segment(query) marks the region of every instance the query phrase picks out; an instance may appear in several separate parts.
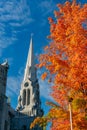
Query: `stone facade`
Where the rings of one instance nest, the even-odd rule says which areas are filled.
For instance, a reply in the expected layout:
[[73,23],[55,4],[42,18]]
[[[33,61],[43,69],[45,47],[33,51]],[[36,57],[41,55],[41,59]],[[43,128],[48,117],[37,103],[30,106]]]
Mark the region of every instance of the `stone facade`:
[[[27,130],[31,129],[29,128],[32,121],[38,116],[42,116],[43,114],[43,110],[41,108],[40,94],[39,89],[39,85],[36,73],[37,72],[34,61],[34,54],[33,52],[32,37],[30,41],[30,46],[27,61],[24,76],[24,78],[21,85],[20,93],[18,97],[18,104],[16,110],[13,110],[7,101],[6,102],[7,97],[5,96],[6,88],[6,82],[7,76],[8,64],[7,62],[1,65],[0,64],[0,68],[3,68],[4,72],[0,74],[1,77],[5,79],[0,82],[0,94],[2,98],[0,100],[0,107],[1,105],[0,114],[0,130]],[[37,130],[41,130],[43,129],[37,126],[33,129]]]
[[7,99],[8,99],[5,94],[6,92],[6,88],[7,74],[9,66],[8,67],[8,62],[7,61],[2,64],[0,64],[0,130],[10,130],[10,120],[14,114],[14,111],[11,107]]

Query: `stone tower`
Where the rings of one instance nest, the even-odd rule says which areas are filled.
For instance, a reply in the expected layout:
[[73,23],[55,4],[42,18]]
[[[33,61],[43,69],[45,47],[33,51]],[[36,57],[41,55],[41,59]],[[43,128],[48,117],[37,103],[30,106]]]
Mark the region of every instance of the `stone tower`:
[[6,107],[7,99],[7,98],[5,94],[6,92],[6,87],[7,75],[8,69],[9,65],[8,67],[8,62],[7,61],[1,64],[0,65],[0,130],[4,130],[5,127],[7,122],[6,122],[5,118],[6,112],[5,114],[6,110],[7,106]]
[[22,113],[30,117],[38,116],[42,116],[43,114],[43,112],[41,108],[40,95],[39,90],[39,86],[37,76],[36,74],[37,70],[35,66],[34,60],[33,45],[32,37],[31,37],[29,50],[27,60],[25,71],[24,76],[24,78],[22,82],[21,87],[20,94],[18,98],[18,103],[17,110]]
[[1,94],[5,95],[6,91],[6,86],[7,76],[8,66],[9,68],[8,64],[7,59],[4,63],[0,64],[0,96]]

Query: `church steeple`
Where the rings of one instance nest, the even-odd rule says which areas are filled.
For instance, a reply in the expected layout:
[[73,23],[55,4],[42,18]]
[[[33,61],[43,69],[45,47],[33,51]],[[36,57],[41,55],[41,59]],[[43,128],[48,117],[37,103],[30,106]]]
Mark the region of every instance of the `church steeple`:
[[34,58],[33,47],[32,37],[31,37],[29,50],[28,54],[27,61],[25,69],[24,78],[22,83],[21,86],[20,94],[18,98],[18,103],[17,110],[23,113],[23,114],[27,114],[29,116],[41,116],[43,113],[41,109],[40,95],[39,92],[39,85],[36,73],[37,72],[36,69],[34,62]]

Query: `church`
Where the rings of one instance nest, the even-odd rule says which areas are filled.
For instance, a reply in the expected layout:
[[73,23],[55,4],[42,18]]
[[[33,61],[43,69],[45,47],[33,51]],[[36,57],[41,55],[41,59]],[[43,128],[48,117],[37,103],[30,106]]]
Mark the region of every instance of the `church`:
[[[7,61],[1,64],[0,65],[0,130],[30,130],[30,125],[33,120],[37,117],[39,116],[39,117],[43,116],[43,110],[41,108],[40,94],[39,85],[37,77],[37,70],[35,66],[34,58],[35,58],[33,50],[33,45],[32,36],[30,40],[30,45],[28,55],[25,69],[24,76],[23,80],[21,84],[20,93],[18,97],[18,104],[16,110],[13,109],[10,104],[7,96],[6,95],[6,88],[7,74],[9,67],[9,65]],[[42,130],[42,128],[38,126],[34,126],[36,127],[31,130]]]

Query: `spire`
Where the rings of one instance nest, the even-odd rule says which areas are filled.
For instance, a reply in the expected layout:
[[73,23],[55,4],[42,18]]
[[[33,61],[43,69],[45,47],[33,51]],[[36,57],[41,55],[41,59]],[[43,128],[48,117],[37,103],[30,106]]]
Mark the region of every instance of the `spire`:
[[24,81],[28,78],[30,77],[31,79],[31,74],[30,69],[32,68],[36,68],[34,67],[35,63],[34,65],[34,60],[33,47],[33,43],[32,36],[31,34],[30,45],[28,54],[27,61],[25,71],[24,77]]
[[30,46],[28,54],[27,63],[29,67],[34,66],[34,60],[33,47],[33,43],[32,36],[31,34]]

